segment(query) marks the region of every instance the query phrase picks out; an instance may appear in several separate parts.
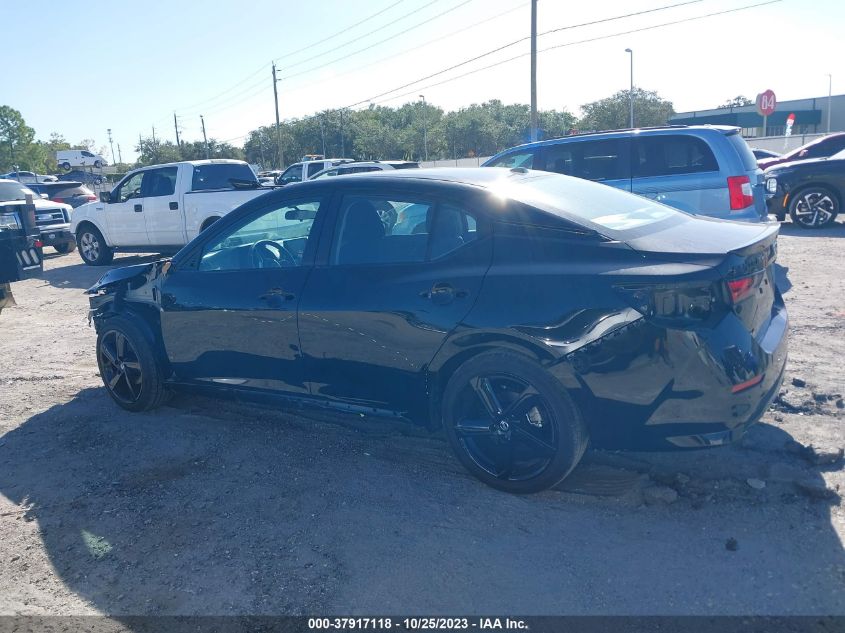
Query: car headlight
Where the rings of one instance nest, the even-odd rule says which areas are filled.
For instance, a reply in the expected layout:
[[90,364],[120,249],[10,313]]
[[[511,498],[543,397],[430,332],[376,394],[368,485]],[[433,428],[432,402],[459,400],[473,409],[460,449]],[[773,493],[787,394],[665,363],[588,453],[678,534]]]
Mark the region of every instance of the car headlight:
[[777,178],[771,177],[766,179],[766,188],[767,192],[773,194],[777,192]]
[[0,213],[0,229],[21,229],[22,227],[19,215],[15,212],[10,213]]

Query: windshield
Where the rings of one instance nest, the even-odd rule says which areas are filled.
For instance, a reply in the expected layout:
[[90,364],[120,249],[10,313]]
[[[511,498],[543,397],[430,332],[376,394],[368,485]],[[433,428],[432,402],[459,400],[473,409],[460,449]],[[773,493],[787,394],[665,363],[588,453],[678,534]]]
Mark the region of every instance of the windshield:
[[539,174],[517,181],[508,181],[504,187],[492,187],[494,192],[528,204],[562,217],[570,216],[582,219],[606,229],[621,232],[646,226],[673,217],[685,217],[683,213],[675,209],[609,186],[566,176]]
[[31,195],[35,199],[39,199],[39,196],[29,188],[18,183],[2,182],[4,183],[0,183],[0,202],[7,202],[11,201],[24,200],[27,194]]
[[845,150],[841,150],[830,157],[831,160],[845,160]]

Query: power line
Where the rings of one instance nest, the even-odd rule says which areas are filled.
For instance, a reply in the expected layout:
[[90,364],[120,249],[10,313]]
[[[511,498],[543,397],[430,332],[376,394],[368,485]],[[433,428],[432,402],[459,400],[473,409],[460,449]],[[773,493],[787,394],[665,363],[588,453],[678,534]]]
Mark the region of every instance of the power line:
[[[323,63],[289,75],[285,75],[282,79],[289,79],[318,70],[353,56],[370,50],[409,32],[421,27],[448,14],[473,1],[474,0],[464,0],[464,1],[434,16],[379,41]],[[308,61],[321,57],[362,39],[367,36],[363,36],[345,44],[298,63],[282,68],[285,70],[299,66]],[[435,0],[422,8],[424,9],[440,0]],[[419,12],[413,11],[409,16]],[[367,35],[377,32],[373,31]]]
[[[348,107],[354,107],[408,87],[446,73],[506,49],[530,39],[530,36],[526,36],[493,49],[411,82],[402,85],[396,88],[355,103]],[[704,0],[687,0],[682,2],[650,9],[592,21],[560,28],[554,31],[568,30],[628,18],[696,3],[702,2]],[[544,32],[537,35],[545,35],[551,32]]]
[[274,59],[275,62],[287,55],[299,53],[315,47],[349,31],[374,18],[388,11],[405,0],[397,0],[397,1],[385,8],[365,18],[354,24],[323,39],[292,52],[285,54]]
[[[708,18],[728,14],[781,2],[783,0],[769,0],[767,1],[735,8],[677,20],[654,25],[586,39],[552,46],[539,50],[538,54],[558,49],[622,36]],[[414,89],[400,95],[396,95],[380,101],[375,101],[376,104],[383,103],[411,95],[421,90],[425,90],[445,84],[528,56],[531,53],[523,53],[504,60],[452,77],[436,83],[414,88]],[[371,98],[346,107],[351,108],[366,102],[372,101],[378,97]],[[386,95],[395,91],[387,91]]]

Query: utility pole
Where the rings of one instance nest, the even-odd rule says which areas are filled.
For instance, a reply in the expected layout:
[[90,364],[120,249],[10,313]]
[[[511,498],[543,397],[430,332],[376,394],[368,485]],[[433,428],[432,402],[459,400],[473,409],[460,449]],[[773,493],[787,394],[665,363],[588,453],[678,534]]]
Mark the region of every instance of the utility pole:
[[156,127],[152,126],[152,141],[155,146],[156,143],[155,132],[155,128]]
[[115,155],[113,142],[112,135],[112,131],[110,127],[108,130],[107,128],[108,137],[111,149],[112,158],[112,162],[115,163]]
[[426,101],[424,95],[419,95],[422,100],[423,110],[423,129],[424,151],[424,159],[427,163],[428,159],[427,138],[427,122]]
[[345,140],[344,136],[343,115],[343,108],[340,111],[340,124],[341,146],[341,158],[345,157]]
[[630,128],[634,129],[634,92],[633,69],[633,50],[627,47],[624,51],[630,54],[630,80],[629,103],[630,116],[629,124]]
[[531,41],[530,48],[531,62],[530,73],[531,93],[530,98],[531,102],[530,127],[530,139],[532,142],[538,140],[538,123],[537,100],[537,0],[532,0],[531,7]]
[[828,74],[829,82],[829,90],[827,108],[827,133],[830,134],[831,130],[831,114],[832,92],[832,74]]
[[179,131],[177,117],[175,111],[173,115],[174,121],[175,133],[176,137],[177,147],[181,149],[181,144],[179,135]]
[[122,165],[122,156],[120,144],[118,142],[118,156],[119,164]]
[[206,160],[210,158],[209,149],[203,115],[200,115],[203,135],[204,140]]
[[283,169],[284,164],[284,160],[281,137],[279,110],[277,84],[279,80],[277,79],[275,62],[272,65],[272,73],[275,107],[276,127],[276,131],[278,150],[279,169]]
[[324,115],[321,114],[320,119],[320,125],[322,141],[322,152],[324,159],[326,156],[326,145],[325,138],[324,119]]

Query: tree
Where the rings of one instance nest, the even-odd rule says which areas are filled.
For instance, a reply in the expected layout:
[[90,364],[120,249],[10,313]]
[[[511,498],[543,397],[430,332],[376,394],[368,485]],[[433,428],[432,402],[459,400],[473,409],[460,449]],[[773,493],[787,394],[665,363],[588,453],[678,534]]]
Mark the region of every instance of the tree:
[[716,107],[718,109],[747,106],[755,103],[751,99],[745,96],[741,95],[728,100],[724,103]]
[[39,165],[34,164],[42,159],[33,143],[35,133],[34,129],[26,125],[25,121],[20,112],[4,104],[0,109],[0,170],[9,171],[18,165],[21,169],[35,170]]
[[[616,93],[610,97],[582,105],[581,108],[584,115],[577,126],[582,131],[595,131],[625,128],[630,125],[630,90],[624,90]],[[673,103],[659,96],[656,92],[634,87],[634,118],[636,126],[641,127],[666,125],[674,111]]]

